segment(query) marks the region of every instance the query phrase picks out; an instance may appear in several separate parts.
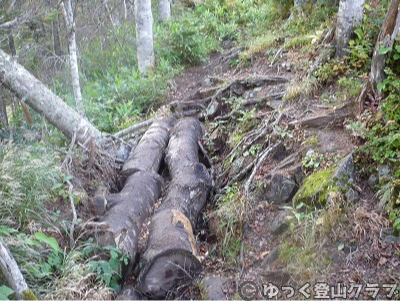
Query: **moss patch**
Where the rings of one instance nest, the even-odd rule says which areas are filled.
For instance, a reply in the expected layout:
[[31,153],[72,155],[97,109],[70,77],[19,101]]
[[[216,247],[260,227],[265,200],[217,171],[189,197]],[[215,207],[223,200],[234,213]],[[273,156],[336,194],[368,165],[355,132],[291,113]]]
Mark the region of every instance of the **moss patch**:
[[330,191],[338,189],[334,185],[331,179],[335,168],[331,168],[326,170],[322,170],[312,174],[305,179],[302,186],[300,188],[293,199],[294,207],[298,204],[303,203],[309,206],[312,206],[320,208],[325,206],[328,195]]

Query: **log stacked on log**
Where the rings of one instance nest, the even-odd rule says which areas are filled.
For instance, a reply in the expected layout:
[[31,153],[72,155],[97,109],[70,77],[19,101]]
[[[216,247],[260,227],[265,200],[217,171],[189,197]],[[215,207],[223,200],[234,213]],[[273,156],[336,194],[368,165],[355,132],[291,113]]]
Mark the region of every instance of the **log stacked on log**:
[[126,254],[130,254],[131,264],[135,261],[137,253],[138,241],[142,225],[144,221],[150,214],[154,204],[160,196],[162,181],[162,177],[158,174],[158,170],[162,161],[169,138],[169,133],[173,126],[176,120],[172,118],[163,118],[153,123],[140,141],[138,145],[131,153],[127,161],[123,167],[123,175],[126,179],[122,191],[117,194],[113,194],[106,197],[107,203],[109,207],[104,216],[98,218],[102,229],[96,231],[96,236],[97,240],[100,245],[115,245]]
[[184,118],[179,121],[174,128],[167,149],[166,160],[172,179],[165,199],[152,219],[147,247],[141,258],[143,268],[138,278],[138,287],[140,291],[150,297],[158,299],[163,298],[174,289],[191,281],[196,274],[201,270],[201,264],[198,258],[193,229],[196,225],[198,215],[205,204],[211,185],[211,178],[205,166],[198,162],[198,142],[203,134],[203,130],[199,121],[193,118]]

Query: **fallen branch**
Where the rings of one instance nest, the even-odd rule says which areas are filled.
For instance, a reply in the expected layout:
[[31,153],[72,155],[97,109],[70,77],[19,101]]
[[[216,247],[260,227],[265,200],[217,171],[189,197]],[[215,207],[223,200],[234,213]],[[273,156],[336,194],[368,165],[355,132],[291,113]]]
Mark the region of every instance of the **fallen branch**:
[[144,127],[150,126],[157,118],[153,118],[140,123],[134,125],[118,132],[113,135],[114,136],[118,138],[120,138],[129,134],[135,131]]
[[73,217],[70,229],[70,245],[71,249],[73,249],[75,245],[74,234],[75,225],[77,221],[77,215],[74,203],[74,200],[72,196],[73,188],[72,182],[68,181],[67,182],[69,186],[69,197],[71,208],[73,215]]
[[279,146],[282,142],[278,141],[280,142],[277,143],[260,153],[259,159],[257,159],[257,163],[254,168],[249,178],[246,182],[245,186],[246,198],[249,199],[249,189],[252,182],[258,170],[269,154]]
[[19,268],[17,263],[13,257],[2,237],[0,237],[0,267],[3,274],[7,281],[10,286],[14,291],[17,299],[32,300],[37,300],[37,299],[33,292],[29,288]]

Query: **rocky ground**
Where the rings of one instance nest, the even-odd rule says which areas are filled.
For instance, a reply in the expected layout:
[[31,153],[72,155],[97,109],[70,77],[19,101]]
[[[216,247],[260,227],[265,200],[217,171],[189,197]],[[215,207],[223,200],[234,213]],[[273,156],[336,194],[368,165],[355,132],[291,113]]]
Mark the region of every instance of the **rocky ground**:
[[[236,166],[232,163],[229,173],[225,173],[224,163],[232,149],[228,144],[232,132],[225,132],[215,125],[219,118],[228,122],[236,122],[228,115],[233,109],[222,106],[216,117],[206,121],[207,134],[203,144],[210,152],[214,165],[216,189],[204,212],[204,222],[197,231],[200,244],[200,254],[203,259],[205,278],[202,283],[183,292],[178,298],[236,298],[253,299],[264,298],[297,299],[319,298],[384,299],[399,298],[397,294],[400,276],[399,264],[400,239],[394,235],[380,203],[374,196],[374,179],[369,179],[359,172],[360,163],[355,155],[347,159],[340,181],[344,180],[343,189],[337,193],[329,193],[323,213],[305,211],[301,208],[293,208],[292,199],[306,177],[315,170],[342,167],[341,158],[354,153],[359,143],[346,128],[346,121],[359,117],[354,105],[343,103],[328,103],[321,96],[326,90],[320,89],[313,95],[285,102],[281,97],[272,97],[286,92],[302,71],[287,63],[290,53],[284,55],[273,65],[264,57],[256,58],[246,67],[230,67],[233,51],[220,55],[215,53],[207,63],[188,69],[171,83],[169,102],[195,102],[205,96],[204,92],[211,87],[239,79],[248,79],[283,76],[289,82],[251,87],[242,86],[229,88],[231,95],[239,95],[244,101],[260,99],[268,95],[255,109],[258,130],[266,124],[266,116],[276,120],[271,134],[268,130],[263,137],[273,137],[269,145],[279,141],[277,148],[259,164],[253,175],[252,184],[257,183],[258,187],[246,189],[246,215],[241,226],[244,234],[236,261],[227,261],[219,247],[223,236],[212,222],[217,196],[224,185],[235,182],[234,178],[248,165],[246,158]],[[254,170],[254,166],[241,178],[243,188]]]

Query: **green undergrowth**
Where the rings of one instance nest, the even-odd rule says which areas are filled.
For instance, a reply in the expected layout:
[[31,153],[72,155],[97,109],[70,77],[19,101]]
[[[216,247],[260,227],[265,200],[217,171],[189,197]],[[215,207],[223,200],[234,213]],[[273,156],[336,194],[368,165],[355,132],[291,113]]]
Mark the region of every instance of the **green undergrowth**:
[[[126,264],[128,259],[115,247],[99,248],[92,240],[75,242],[73,248],[69,245],[71,220],[64,220],[62,212],[51,208],[63,208],[62,203],[69,207],[69,198],[64,198],[60,191],[65,191],[65,181],[72,178],[64,175],[60,172],[61,159],[59,153],[41,143],[34,143],[29,145],[15,144],[2,145],[0,152],[0,235],[5,241],[18,264],[30,288],[35,296],[41,299],[79,299],[83,298],[96,299],[112,294],[114,290],[118,290],[121,279],[121,267]],[[3,276],[0,274],[0,283],[5,284],[1,288],[0,293],[1,297],[12,299],[14,294],[9,288]]]
[[226,188],[223,194],[216,199],[216,207],[210,218],[210,224],[213,232],[218,238],[218,248],[219,254],[227,264],[238,265],[239,261],[238,262],[241,246],[241,242],[243,238],[243,225],[245,220],[246,210],[246,200],[236,184]]
[[[394,49],[387,62],[387,68],[385,69],[386,77],[378,86],[378,90],[382,93],[383,97],[381,100],[371,101],[370,106],[365,113],[366,117],[364,122],[359,121],[349,124],[352,131],[365,141],[365,144],[359,148],[358,159],[360,171],[367,176],[372,173],[376,173],[378,165],[388,165],[391,171],[389,178],[382,178],[380,183],[376,186],[376,194],[386,208],[390,221],[398,234],[400,231],[400,173],[399,169],[400,165],[400,98],[400,70],[397,63],[400,59],[400,46],[397,40]],[[380,53],[386,53],[387,49],[382,48]]]

